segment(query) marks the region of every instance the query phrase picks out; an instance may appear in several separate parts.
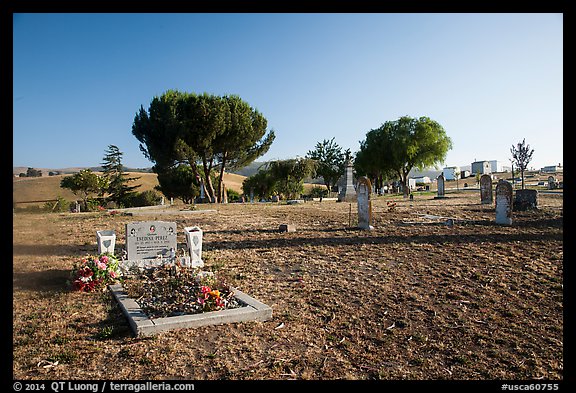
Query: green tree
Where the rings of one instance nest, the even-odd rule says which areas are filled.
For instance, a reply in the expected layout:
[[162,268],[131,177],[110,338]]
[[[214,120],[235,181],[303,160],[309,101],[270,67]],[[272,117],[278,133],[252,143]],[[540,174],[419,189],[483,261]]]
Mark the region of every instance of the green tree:
[[267,121],[265,117],[258,111],[250,106],[239,97],[235,95],[223,97],[224,104],[225,126],[222,132],[216,137],[214,145],[214,150],[219,161],[220,177],[219,175],[218,196],[222,195],[223,177],[225,168],[239,169],[249,164],[268,151],[275,138],[273,129],[266,136]]
[[73,175],[63,177],[60,184],[60,187],[69,189],[76,195],[82,197],[83,206],[83,210],[88,210],[88,199],[91,194],[95,194],[101,196],[105,193],[108,187],[108,180],[104,177],[92,172],[90,169],[84,169]]
[[155,163],[155,168],[164,171],[183,163],[189,165],[198,181],[201,180],[200,166],[202,166],[202,184],[211,201],[219,200],[212,184],[211,173],[217,169],[220,173],[218,195],[221,195],[223,174],[227,165],[236,166],[248,164],[267,151],[274,139],[273,129],[264,137],[266,130],[266,119],[237,96],[221,97],[205,94],[184,93],[174,90],[169,90],[160,97],[154,97],[147,112],[141,107],[134,120],[132,133],[141,142],[140,148],[148,159]]
[[361,160],[359,166],[368,172],[383,174],[393,172],[400,180],[403,185],[405,198],[409,195],[408,174],[414,168],[421,170],[431,166],[435,166],[444,161],[447,153],[452,147],[452,142],[441,125],[427,117],[413,118],[405,116],[395,121],[388,121],[378,128],[367,132],[365,140],[361,142],[360,150],[357,155],[357,160]]
[[530,145],[526,144],[524,138],[523,141],[518,143],[515,147],[513,144],[510,150],[512,157],[513,163],[516,163],[516,168],[520,171],[521,175],[521,186],[523,190],[525,188],[524,181],[524,173],[527,168],[530,161],[531,161],[534,150],[530,149]]
[[132,199],[135,189],[141,185],[131,186],[126,185],[130,182],[139,179],[139,177],[126,177],[122,163],[122,158],[123,154],[116,145],[109,145],[107,151],[106,149],[102,164],[103,172],[103,176],[107,179],[108,183],[107,192],[110,194],[107,199],[115,202],[123,206],[127,206],[128,202]]
[[316,174],[322,177],[325,185],[330,193],[333,186],[335,186],[340,178],[344,173],[346,164],[346,160],[351,154],[349,148],[344,152],[339,145],[335,143],[335,137],[330,140],[325,140],[317,143],[314,150],[310,150],[305,157],[318,161],[318,165],[316,170]]
[[277,179],[276,181],[269,170],[262,169],[253,175],[244,179],[242,185],[242,189],[245,196],[249,196],[253,192],[255,197],[258,199],[267,199],[276,192]]
[[304,179],[316,175],[317,161],[307,158],[297,158],[293,159],[272,161],[267,164],[267,169],[270,173],[272,177],[276,182],[276,189],[279,193],[283,194],[286,199],[293,199],[299,196],[303,191],[303,187]]
[[179,198],[186,204],[190,204],[194,202],[194,198],[199,195],[199,187],[200,185],[190,166],[182,164],[175,167],[157,171],[159,185],[154,188],[163,193],[168,198]]

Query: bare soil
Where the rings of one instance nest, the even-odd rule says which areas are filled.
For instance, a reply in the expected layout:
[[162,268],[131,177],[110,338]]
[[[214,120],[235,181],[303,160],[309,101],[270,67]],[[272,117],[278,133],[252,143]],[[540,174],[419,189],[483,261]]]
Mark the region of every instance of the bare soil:
[[[539,210],[514,212],[512,226],[495,225],[495,206],[480,205],[479,191],[447,193],[448,198],[436,201],[433,194],[416,195],[412,202],[399,196],[373,198],[374,231],[357,230],[356,205],[329,201],[298,204],[240,204],[201,206],[218,212],[190,214],[131,216],[96,213],[15,213],[13,219],[13,377],[17,379],[214,380],[352,379],[413,380],[564,380],[563,303],[563,194],[539,194]],[[223,274],[231,285],[274,308],[272,321],[250,322],[166,332],[150,338],[134,338],[125,319],[109,293],[73,293],[66,284],[71,267],[80,257],[96,253],[96,230],[115,229],[117,236],[116,253],[124,246],[124,226],[128,221],[175,220],[179,230],[179,243],[184,244],[183,226],[199,225],[204,232],[203,257],[207,269]],[[296,232],[278,232],[279,224],[294,224]],[[396,201],[396,207],[390,210],[387,201]],[[454,218],[454,226],[446,225],[447,218]]]

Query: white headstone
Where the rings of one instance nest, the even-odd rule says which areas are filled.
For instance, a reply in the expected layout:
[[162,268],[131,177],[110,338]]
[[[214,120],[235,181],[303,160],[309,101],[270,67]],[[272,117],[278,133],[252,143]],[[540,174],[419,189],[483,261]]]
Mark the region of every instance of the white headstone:
[[345,172],[341,181],[342,182],[338,197],[338,202],[352,202],[356,201],[356,190],[353,183],[353,164],[349,159],[346,164]]
[[357,194],[358,216],[358,228],[365,230],[371,230],[375,228],[371,225],[372,217],[372,209],[370,197],[372,189],[370,180],[367,177],[363,176],[358,179],[357,186]]
[[169,257],[170,249],[177,250],[177,228],[175,222],[155,221],[145,221],[143,222],[132,222],[126,224],[126,241],[127,259],[132,260],[155,259],[161,255],[165,258]]
[[503,225],[512,225],[512,206],[513,202],[512,197],[513,191],[512,187],[510,183],[504,180],[500,180],[497,184],[495,193],[496,195],[496,202],[495,206],[496,214],[496,223]]

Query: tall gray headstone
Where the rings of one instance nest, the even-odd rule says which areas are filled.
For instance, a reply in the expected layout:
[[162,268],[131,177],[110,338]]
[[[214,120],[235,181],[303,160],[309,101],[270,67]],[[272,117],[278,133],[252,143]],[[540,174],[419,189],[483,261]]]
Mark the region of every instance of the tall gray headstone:
[[358,179],[357,186],[357,194],[358,216],[358,228],[365,230],[371,230],[375,228],[371,225],[372,219],[372,209],[370,195],[371,197],[372,186],[370,181],[367,177],[363,176]]
[[353,169],[353,164],[350,159],[348,159],[343,177],[342,176],[341,188],[340,192],[338,196],[338,202],[355,202],[357,197],[356,193],[356,189],[354,188]]
[[492,179],[489,174],[485,174],[480,177],[480,188],[481,204],[493,204],[493,198]]
[[133,260],[154,259],[161,255],[168,258],[170,254],[170,249],[177,250],[177,227],[175,222],[155,221],[145,221],[143,222],[132,222],[126,224],[126,242],[127,260]]
[[445,196],[445,178],[443,174],[442,173],[438,176],[437,181],[437,196],[434,198],[444,198]]
[[512,209],[513,199],[512,201],[513,192],[512,185],[508,182],[502,179],[497,183],[495,192],[496,196],[496,202],[495,206],[496,214],[496,223],[502,225],[512,225]]

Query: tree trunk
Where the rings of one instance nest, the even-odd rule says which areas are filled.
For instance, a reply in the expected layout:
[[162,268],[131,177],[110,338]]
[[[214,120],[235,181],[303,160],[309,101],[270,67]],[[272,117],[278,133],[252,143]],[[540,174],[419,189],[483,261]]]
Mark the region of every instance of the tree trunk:
[[205,178],[205,185],[206,191],[211,203],[217,202],[216,201],[215,193],[214,189],[210,175],[212,165],[207,162],[205,157],[202,158]]
[[225,190],[223,190],[223,179],[224,172],[227,156],[227,152],[223,153],[223,154],[220,171],[220,176],[218,184],[218,194],[219,200],[217,202],[222,203],[224,199],[223,195],[223,191],[225,192]]

